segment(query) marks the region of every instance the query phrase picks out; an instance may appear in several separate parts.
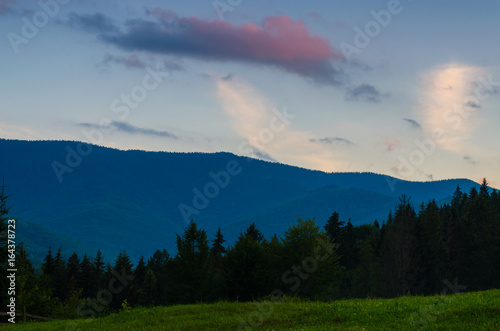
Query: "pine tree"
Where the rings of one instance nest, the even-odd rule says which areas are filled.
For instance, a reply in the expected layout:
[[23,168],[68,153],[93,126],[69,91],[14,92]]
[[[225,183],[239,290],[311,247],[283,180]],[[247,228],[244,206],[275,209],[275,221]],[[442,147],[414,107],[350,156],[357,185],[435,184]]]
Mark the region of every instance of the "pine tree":
[[206,301],[208,296],[209,280],[209,259],[210,249],[208,243],[206,231],[198,228],[195,222],[191,221],[184,232],[182,237],[177,234],[177,254],[174,260],[172,276],[173,283],[170,287],[170,296],[173,301],[184,303],[194,303],[198,301]]
[[434,294],[440,293],[443,286],[442,282],[445,278],[446,253],[442,235],[443,234],[442,223],[438,206],[433,199],[421,212],[416,223],[415,230],[416,245],[414,250],[415,258],[413,270],[414,282],[414,289],[413,293]]
[[157,279],[153,272],[150,268],[147,268],[144,278],[143,282],[141,285],[139,293],[138,304],[147,307],[154,306],[156,303]]
[[104,259],[102,255],[101,250],[99,249],[96,254],[95,258],[93,260],[93,265],[92,265],[94,277],[94,281],[93,288],[97,291],[101,290],[104,286],[105,266]]
[[240,234],[240,238],[242,236],[253,240],[260,243],[264,238],[264,237],[263,233],[259,230],[258,230],[256,225],[253,221],[252,223],[246,230],[244,234]]
[[382,263],[384,274],[389,292],[391,296],[407,294],[410,289],[411,272],[411,268],[413,264],[412,255],[414,251],[415,240],[414,233],[414,229],[416,214],[411,204],[410,199],[404,195],[400,197],[399,205],[396,208],[394,216],[390,215],[391,219],[387,223],[387,227],[385,232],[381,249]]
[[[110,279],[115,279],[114,284],[115,289],[114,291],[118,292],[113,296],[113,300],[110,304],[110,309],[119,309],[124,301],[126,300],[130,303],[133,299],[133,291],[131,287],[134,276],[133,273],[133,265],[128,255],[125,250],[121,250],[115,262],[114,266],[111,272],[112,278]],[[121,275],[118,280],[116,274]]]
[[54,265],[54,273],[52,279],[52,283],[51,285],[54,291],[54,295],[62,302],[66,299],[67,288],[66,269],[66,264],[62,256],[62,252],[60,246],[55,256]]
[[339,244],[342,242],[345,229],[344,226],[345,226],[345,222],[339,220],[339,213],[335,212],[333,212],[333,213],[329,219],[328,219],[327,223],[324,228],[331,242],[334,242]]
[[226,252],[226,250],[223,244],[225,241],[223,236],[221,232],[221,228],[219,227],[215,236],[215,237],[212,242],[211,251],[212,256],[214,260],[214,265],[218,268],[222,269],[223,267],[223,256]]
[[52,251],[50,246],[48,252],[48,253],[44,260],[44,262],[42,265],[42,275],[46,275],[50,277],[52,277],[54,273],[55,265],[55,261],[52,255]]
[[57,304],[56,300],[51,298],[51,290],[45,285],[43,277],[38,277],[35,271],[34,265],[30,262],[28,254],[25,249],[23,243],[19,243],[16,248],[16,265],[17,269],[16,278],[16,302],[17,310],[21,312],[25,310],[28,313],[45,316],[49,316],[54,310]]
[[226,293],[225,274],[224,260],[224,256],[227,252],[223,244],[225,240],[223,236],[219,227],[212,242],[210,253],[210,257],[211,261],[209,270],[210,274],[210,282],[212,285],[210,289],[209,299],[213,301],[220,300],[224,298]]
[[161,272],[163,268],[166,263],[170,258],[170,256],[166,250],[160,251],[158,248],[148,260],[147,265],[148,268],[152,269],[156,276],[157,275]]
[[234,245],[228,249],[225,258],[225,265],[227,277],[228,297],[233,300],[246,301],[259,298],[265,294],[265,285],[267,278],[265,272],[266,258],[264,249],[262,243],[258,242],[253,236],[240,235],[238,239]]
[[159,249],[154,252],[153,256],[148,259],[147,266],[148,269],[151,269],[156,279],[156,294],[154,300],[157,304],[168,304],[167,288],[171,287],[171,279],[169,278],[171,274],[170,266],[171,264],[171,258],[166,249],[163,249],[161,252]]
[[95,297],[98,292],[98,289],[96,285],[96,277],[94,271],[94,267],[87,255],[88,254],[84,254],[84,256],[80,264],[80,272],[79,276],[77,280],[77,286],[82,289],[82,297],[86,298]]
[[352,290],[353,296],[362,298],[367,297],[378,297],[383,295],[384,291],[382,279],[382,273],[380,263],[380,261],[375,248],[378,244],[379,228],[374,224],[371,228],[371,232],[364,238],[358,251],[358,258],[359,262],[352,274]]
[[139,303],[140,292],[142,291],[142,288],[146,274],[147,270],[146,264],[144,258],[144,256],[141,256],[136,267],[134,271],[133,270],[134,278],[132,284],[132,289],[134,293],[133,298],[130,302],[133,306],[134,305]]
[[70,298],[72,296],[80,290],[79,286],[80,268],[80,262],[78,257],[76,253],[73,253],[68,260],[67,267],[66,272],[67,270],[66,277],[67,291],[66,298]]

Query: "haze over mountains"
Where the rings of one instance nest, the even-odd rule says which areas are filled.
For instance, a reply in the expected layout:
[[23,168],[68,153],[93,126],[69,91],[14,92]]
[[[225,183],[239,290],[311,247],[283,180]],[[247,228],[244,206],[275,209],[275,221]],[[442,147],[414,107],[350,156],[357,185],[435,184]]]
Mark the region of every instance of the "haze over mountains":
[[465,191],[478,184],[467,179],[458,179],[430,182],[409,182],[371,173],[327,173],[243,157],[228,153],[181,153],[125,151],[67,141],[24,141],[0,139],[0,176],[4,177],[11,206],[11,216],[18,220],[17,236],[19,241],[23,240],[34,261],[43,259],[49,246],[55,251],[60,245],[66,255],[74,252],[94,255],[99,247],[107,260],[115,259],[120,249],[125,249],[135,263],[141,254],[149,258],[156,249],[166,248],[170,254],[175,254],[175,233],[181,234],[191,217],[212,239],[219,225],[229,245],[253,221],[268,237],[276,232],[279,236],[299,217],[315,217],[318,224],[324,225],[333,211],[339,212],[342,220],[350,219],[354,225],[385,220],[389,211],[393,209],[401,194],[409,195],[415,204],[434,199],[439,202],[447,201],[458,185]]

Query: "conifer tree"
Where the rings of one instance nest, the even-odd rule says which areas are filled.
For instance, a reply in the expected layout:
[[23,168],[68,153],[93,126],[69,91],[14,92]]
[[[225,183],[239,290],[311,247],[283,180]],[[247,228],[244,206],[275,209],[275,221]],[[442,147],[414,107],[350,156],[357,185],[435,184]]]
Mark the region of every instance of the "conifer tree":
[[156,305],[157,289],[157,281],[156,277],[151,269],[147,268],[144,278],[143,283],[142,282],[139,292],[138,305],[147,307]]
[[94,283],[93,288],[97,291],[101,290],[104,286],[104,278],[106,270],[105,267],[104,259],[103,257],[100,249],[98,249],[92,265],[94,277]]
[[61,247],[59,247],[55,257],[54,264],[54,273],[52,277],[52,287],[54,290],[54,294],[62,303],[66,299],[67,289],[66,268],[66,264],[62,256],[62,252]]
[[67,291],[66,298],[70,298],[73,295],[78,292],[79,288],[80,266],[80,262],[78,257],[76,253],[73,253],[68,260],[66,271],[66,277]]
[[94,268],[86,253],[84,256],[80,264],[80,272],[79,276],[77,280],[77,286],[82,289],[82,297],[86,298],[93,297],[97,294],[98,290],[96,286],[96,277],[94,272]]
[[209,259],[210,249],[208,242],[206,231],[198,228],[195,222],[191,221],[186,228],[182,237],[177,234],[177,254],[174,260],[173,269],[171,276],[173,283],[170,287],[171,299],[177,302],[186,303],[193,303],[199,301],[204,301],[208,298],[209,276]]

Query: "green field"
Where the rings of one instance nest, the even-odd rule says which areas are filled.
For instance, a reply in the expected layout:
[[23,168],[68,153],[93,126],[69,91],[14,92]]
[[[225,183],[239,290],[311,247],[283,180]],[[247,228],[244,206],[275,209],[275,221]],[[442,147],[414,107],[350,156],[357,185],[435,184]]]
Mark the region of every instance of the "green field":
[[440,330],[500,330],[500,290],[483,291],[443,296],[417,297],[404,297],[393,299],[362,299],[334,301],[330,303],[299,300],[293,298],[277,303],[267,301],[256,303],[221,302],[213,304],[181,305],[176,306],[134,309],[96,319],[20,324],[9,328],[13,330],[224,330],[250,329],[252,325],[259,329],[268,330]]

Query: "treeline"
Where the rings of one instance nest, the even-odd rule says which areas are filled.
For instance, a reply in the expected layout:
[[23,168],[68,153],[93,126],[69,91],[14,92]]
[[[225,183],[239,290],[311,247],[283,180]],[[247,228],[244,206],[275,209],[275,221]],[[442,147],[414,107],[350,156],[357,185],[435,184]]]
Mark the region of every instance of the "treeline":
[[[59,318],[74,317],[92,317],[135,306],[148,306],[232,300],[247,301],[286,295],[322,300],[331,300],[343,298],[390,297],[412,294],[433,294],[500,288],[500,277],[494,273],[500,269],[500,193],[489,190],[485,180],[480,189],[473,188],[466,193],[457,188],[451,203],[440,206],[434,201],[422,204],[417,213],[408,197],[402,196],[399,203],[384,222],[358,226],[342,222],[338,213],[334,212],[324,226],[317,225],[314,219],[299,220],[281,236],[274,235],[268,239],[253,223],[244,231],[233,245],[227,246],[220,229],[211,238],[192,221],[182,235],[177,235],[177,253],[173,257],[165,250],[158,250],[148,259],[142,257],[135,266],[125,251],[121,252],[114,262],[106,264],[100,250],[95,257],[79,257],[75,252],[66,260],[62,259],[61,248],[55,253],[50,249],[40,270],[35,270],[21,244],[17,248],[18,285],[17,302],[30,313]],[[0,196],[0,219],[4,225],[8,212],[3,192]]]

